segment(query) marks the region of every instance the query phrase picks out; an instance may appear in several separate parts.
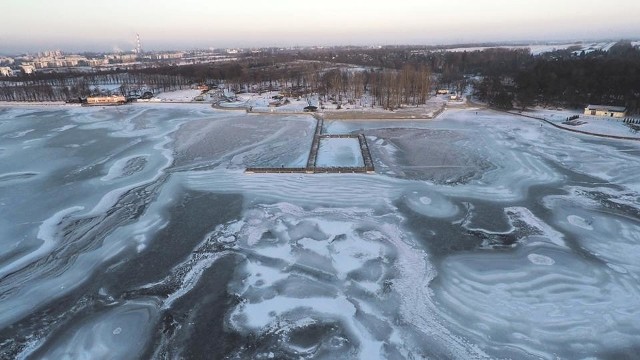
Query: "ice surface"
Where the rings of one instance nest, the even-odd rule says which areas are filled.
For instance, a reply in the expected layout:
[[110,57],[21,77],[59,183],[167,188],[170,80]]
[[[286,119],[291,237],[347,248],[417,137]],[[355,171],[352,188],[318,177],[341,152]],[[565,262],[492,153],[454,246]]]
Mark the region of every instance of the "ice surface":
[[527,256],[527,257],[531,263],[538,265],[543,265],[550,266],[554,264],[555,264],[555,260],[547,256],[533,253],[532,253]]
[[357,138],[322,138],[320,141],[320,145],[316,165],[318,167],[364,167],[364,162],[361,151],[359,141]]
[[[309,151],[315,120],[306,116],[274,116],[215,110],[206,106],[162,103],[112,108],[9,108],[0,110],[0,274],[0,307],[11,310],[0,312],[1,352],[11,357],[60,358],[72,353],[85,358],[157,356],[170,358],[216,350],[220,358],[599,358],[631,357],[640,344],[639,186],[638,178],[640,143],[598,139],[540,125],[538,120],[484,110],[456,108],[431,121],[327,121],[328,131],[366,133],[378,174],[244,174],[245,166],[302,164]],[[360,152],[353,138],[324,147],[327,166],[353,164],[345,158]],[[210,212],[229,216],[219,222]]]
[[458,207],[440,194],[441,193],[424,190],[421,192],[414,191],[406,195],[406,203],[410,208],[416,212],[426,216],[438,218],[449,218],[455,216],[459,211]]
[[[400,339],[392,338],[393,331],[382,335],[373,324],[360,317],[366,315],[382,320],[385,312],[392,311],[382,290],[384,275],[400,270],[403,274],[389,285],[401,294],[399,315],[425,332],[447,331],[433,324],[435,317],[435,306],[428,300],[430,292],[427,287],[436,270],[429,268],[423,254],[414,250],[399,237],[398,218],[392,215],[379,216],[353,209],[334,209],[318,208],[309,212],[293,204],[282,203],[246,212],[241,232],[237,233],[240,247],[249,253],[244,277],[232,288],[248,300],[236,307],[230,316],[232,325],[241,332],[260,331],[292,332],[301,316],[313,318],[315,322],[336,321],[349,334],[349,341],[357,346],[359,358],[377,358],[386,353],[382,343],[401,352],[417,351],[410,344],[412,336],[409,329],[389,324],[400,335]],[[459,344],[457,338],[451,345],[443,334],[436,342],[449,346],[461,355],[476,352]],[[362,276],[374,280],[364,283],[377,295],[373,297],[370,291],[362,293],[356,290]],[[365,275],[374,263],[381,264],[383,271],[371,277]],[[276,238],[262,236],[256,241],[256,233],[270,234]],[[313,241],[313,254],[305,252]],[[317,344],[322,348],[326,343]],[[386,339],[381,342],[380,335]]]
[[150,155],[143,154],[141,155],[132,155],[118,160],[110,167],[108,173],[100,179],[106,181],[110,181],[126,176],[132,175],[133,173],[141,170],[146,162],[146,158]]
[[637,343],[640,326],[636,320],[640,314],[638,310],[638,287],[629,288],[628,281],[613,280],[619,278],[614,271],[605,266],[599,266],[562,250],[540,246],[535,249],[521,248],[513,253],[502,253],[478,255],[468,254],[453,256],[447,259],[441,271],[442,285],[436,291],[436,296],[441,304],[457,310],[451,321],[487,342],[487,348],[503,346],[508,343],[510,347],[518,348],[524,353],[542,357],[548,357],[547,351],[565,357],[574,352],[585,355],[604,350],[612,351]]
[[145,302],[130,302],[93,316],[73,333],[61,339],[45,354],[39,358],[44,359],[64,359],[68,358],[79,359],[113,359],[134,358],[140,356],[144,351],[147,339],[155,322],[158,318],[158,313],[155,304],[151,301]]
[[[0,227],[0,241],[4,246],[0,253],[3,259],[0,271],[8,279],[0,288],[5,290],[29,280],[29,287],[17,286],[3,301],[5,306],[11,306],[14,310],[0,314],[0,325],[31,312],[41,304],[69,293],[92,275],[100,265],[131,245],[128,237],[120,237],[97,246],[104,240],[104,234],[116,229],[103,230],[96,235],[90,231],[99,221],[108,217],[109,209],[132,189],[148,185],[159,179],[164,169],[172,163],[172,151],[164,147],[170,140],[169,135],[180,121],[171,119],[184,112],[159,111],[157,117],[160,121],[152,127],[142,128],[138,121],[147,114],[144,108],[127,107],[122,109],[68,108],[52,111],[56,119],[39,123],[47,129],[55,131],[53,136],[42,129],[32,132],[42,134],[46,140],[21,157],[15,156],[20,146],[19,142],[5,142],[10,161],[0,162],[0,173],[37,169],[39,175],[30,179],[13,185],[11,192],[3,190],[0,201],[4,214],[2,222],[7,225]],[[11,126],[23,126],[40,121],[38,110],[20,109],[9,113],[10,118],[19,114],[26,116],[18,122],[11,122]],[[111,173],[112,177],[128,174],[126,182],[103,181],[101,169],[111,160],[124,166]],[[132,153],[150,154],[145,166],[125,167]],[[87,246],[91,251],[69,254],[76,246]],[[71,141],[82,143],[81,149],[65,147]],[[76,236],[71,228],[89,233]],[[89,219],[72,226],[78,219]],[[47,266],[32,266],[44,261]],[[65,132],[55,130],[66,126]],[[69,127],[64,123],[73,123],[74,127]],[[67,263],[69,256],[75,260]]]

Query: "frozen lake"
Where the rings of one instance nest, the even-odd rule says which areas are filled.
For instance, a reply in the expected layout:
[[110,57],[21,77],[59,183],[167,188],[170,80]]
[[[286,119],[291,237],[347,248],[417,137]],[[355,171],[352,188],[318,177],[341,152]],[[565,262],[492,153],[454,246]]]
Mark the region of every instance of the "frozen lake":
[[[640,347],[640,142],[592,138],[541,125],[535,120],[485,110],[447,110],[434,121],[326,121],[327,133],[363,133],[367,137],[377,174],[243,174],[245,166],[296,167],[306,163],[316,123],[310,116],[267,116],[214,110],[204,105],[152,104],[102,108],[53,107],[0,107],[0,357],[49,359],[198,358],[266,359],[487,358],[542,359],[569,358],[635,359]],[[361,164],[357,139],[323,139],[318,161],[342,165]]]

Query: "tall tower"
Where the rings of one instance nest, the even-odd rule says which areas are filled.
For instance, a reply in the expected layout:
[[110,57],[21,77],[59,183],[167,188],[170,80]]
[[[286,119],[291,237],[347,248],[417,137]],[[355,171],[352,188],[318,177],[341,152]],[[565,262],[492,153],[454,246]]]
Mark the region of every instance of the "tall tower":
[[141,44],[140,35],[138,34],[136,34],[136,51],[135,49],[136,54],[141,55],[142,53],[142,48]]

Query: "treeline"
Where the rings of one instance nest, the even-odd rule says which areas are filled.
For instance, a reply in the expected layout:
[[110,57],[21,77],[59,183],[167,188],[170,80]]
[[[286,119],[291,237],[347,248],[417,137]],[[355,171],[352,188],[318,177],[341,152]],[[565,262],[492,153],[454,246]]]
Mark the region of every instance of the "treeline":
[[478,97],[497,107],[506,108],[517,107],[523,109],[534,105],[557,106],[581,108],[590,103],[596,104],[626,106],[631,113],[640,113],[640,49],[625,41],[620,41],[608,51],[579,52],[579,47],[560,50],[533,57],[529,49],[514,49],[496,48],[479,51],[464,51],[450,52],[414,47],[393,47],[377,49],[331,49],[301,53],[300,57],[309,60],[354,64],[387,69],[400,69],[407,64],[428,67],[436,74],[438,86],[460,91],[470,78],[483,79],[473,85]]
[[164,72],[200,83],[207,83],[223,81],[230,90],[237,92],[246,91],[261,92],[278,90],[292,96],[301,96],[311,93],[318,93],[324,101],[334,101],[341,104],[352,103],[361,98],[366,94],[370,95],[371,106],[382,106],[389,109],[397,108],[403,105],[412,105],[425,104],[431,92],[432,74],[429,66],[406,64],[400,69],[380,68],[365,68],[346,65],[334,66],[329,63],[318,61],[291,61],[286,63],[274,62],[261,58],[255,58],[247,61],[222,64],[209,64],[175,67],[164,69],[157,68],[140,70],[144,73],[153,74]]
[[0,80],[0,101],[38,101],[59,100],[90,95],[95,85],[120,84],[122,93],[144,87],[155,92],[179,89],[194,83],[213,85],[223,83],[230,89],[236,91],[282,91],[292,96],[301,96],[310,93],[319,93],[323,100],[344,103],[353,102],[367,94],[372,106],[391,108],[424,103],[435,88],[441,87],[462,92],[470,79],[474,79],[474,89],[477,97],[497,107],[508,108],[515,106],[523,109],[537,104],[580,108],[590,103],[625,106],[634,113],[640,111],[640,50],[627,42],[619,42],[607,52],[574,53],[571,48],[535,56],[527,49],[508,49],[498,48],[481,51],[448,52],[417,46],[370,48],[349,48],[294,50],[239,54],[237,61],[127,70],[117,70],[95,74],[40,74]]
[[148,74],[137,72],[114,71],[100,74],[90,74],[69,76],[69,74],[40,74],[36,76],[24,76],[12,81],[0,81],[0,101],[30,101],[34,102],[49,101],[65,101],[71,99],[82,98],[93,95],[103,95],[112,93],[97,90],[97,87],[105,85],[119,85],[115,93],[127,96],[130,92],[140,89],[154,92],[178,90],[189,86],[190,82],[181,76],[156,74]]
[[310,73],[308,78],[302,76],[303,92],[310,93],[318,93],[323,101],[334,101],[340,105],[346,103],[354,104],[358,100],[362,99],[365,94],[370,95],[366,98],[370,101],[370,106],[381,106],[386,109],[395,109],[405,105],[414,105],[424,104],[430,96],[431,90],[431,70],[424,66],[417,68],[411,65],[405,65],[401,70],[387,69],[382,70],[368,69],[334,69],[321,74]]
[[435,50],[428,47],[406,46],[402,47],[386,47],[375,49],[354,48],[301,51],[294,54],[280,55],[283,60],[299,59],[341,64],[351,64],[369,67],[394,69],[399,70],[408,64],[414,66],[426,66],[430,68],[436,73],[442,74],[447,73],[453,76],[460,76],[464,74],[476,74],[507,71],[512,71],[520,68],[524,64],[530,62],[532,56],[529,49],[513,49],[495,48],[482,51],[471,51],[449,52],[442,50]]
[[0,100],[23,101],[37,101],[60,100],[91,95],[92,86],[104,84],[122,84],[122,93],[143,85],[157,91],[167,91],[195,83],[218,85],[221,81],[234,91],[266,91],[277,90],[300,96],[307,93],[319,93],[324,100],[345,103],[352,102],[367,94],[371,105],[396,108],[402,105],[416,105],[425,103],[434,86],[443,87],[462,92],[467,84],[466,74],[487,74],[500,71],[511,71],[520,67],[532,57],[527,50],[513,50],[495,49],[480,52],[451,53],[427,50],[423,47],[385,47],[378,49],[352,48],[280,51],[240,54],[237,61],[179,66],[170,66],[128,70],[116,70],[99,74],[36,74],[0,82]]
[[378,105],[388,109],[398,108],[404,104],[413,106],[425,103],[431,95],[431,71],[428,67],[424,66],[415,67],[411,65],[406,65],[400,70],[386,70],[379,72],[371,72],[365,82],[365,90],[368,90],[372,98],[372,106]]
[[436,76],[439,86],[454,88],[459,87],[469,75],[504,74],[512,75],[532,62],[533,57],[528,49],[516,49],[512,50],[499,48],[468,52],[453,52],[435,51],[413,46],[414,47],[384,47],[379,49],[351,48],[295,50],[271,53],[266,52],[239,56],[239,60],[232,63],[220,63],[144,69],[139,71],[143,72],[179,75],[197,82],[207,82],[213,80],[219,80],[240,84],[259,84],[263,82],[272,83],[278,81],[298,84],[313,76],[322,76],[328,69],[358,66],[370,72],[378,73],[390,70],[401,71],[408,66],[418,69],[427,69]]
[[572,55],[557,57],[549,56],[535,57],[520,70],[513,72],[508,71],[488,73],[475,87],[476,96],[499,108],[510,108],[514,106],[523,109],[537,104],[580,108],[590,104],[626,106],[629,112],[637,114],[640,110],[640,50],[629,43],[622,42],[617,44],[607,52],[595,52],[578,56]]

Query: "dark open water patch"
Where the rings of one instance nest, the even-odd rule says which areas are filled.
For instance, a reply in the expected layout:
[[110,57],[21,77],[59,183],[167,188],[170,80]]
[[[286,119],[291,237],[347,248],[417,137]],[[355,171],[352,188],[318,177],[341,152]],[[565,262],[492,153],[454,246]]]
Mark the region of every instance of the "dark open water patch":
[[110,284],[110,291],[116,293],[125,293],[132,289],[151,283],[159,281],[169,276],[172,268],[186,259],[209,232],[217,226],[239,217],[242,209],[243,198],[239,195],[225,194],[214,194],[189,191],[183,193],[182,199],[176,202],[174,206],[168,210],[168,224],[149,244],[140,254],[126,263],[110,269],[103,277],[105,283]]
[[238,298],[227,291],[227,286],[241,257],[230,255],[221,258],[203,273],[197,285],[188,293],[172,304],[171,308],[163,313],[161,323],[156,330],[153,347],[149,348],[144,358],[154,357],[158,358],[203,359],[201,358],[219,359],[223,358],[246,343],[246,339],[242,336],[225,328],[225,317],[228,311],[238,304]]

